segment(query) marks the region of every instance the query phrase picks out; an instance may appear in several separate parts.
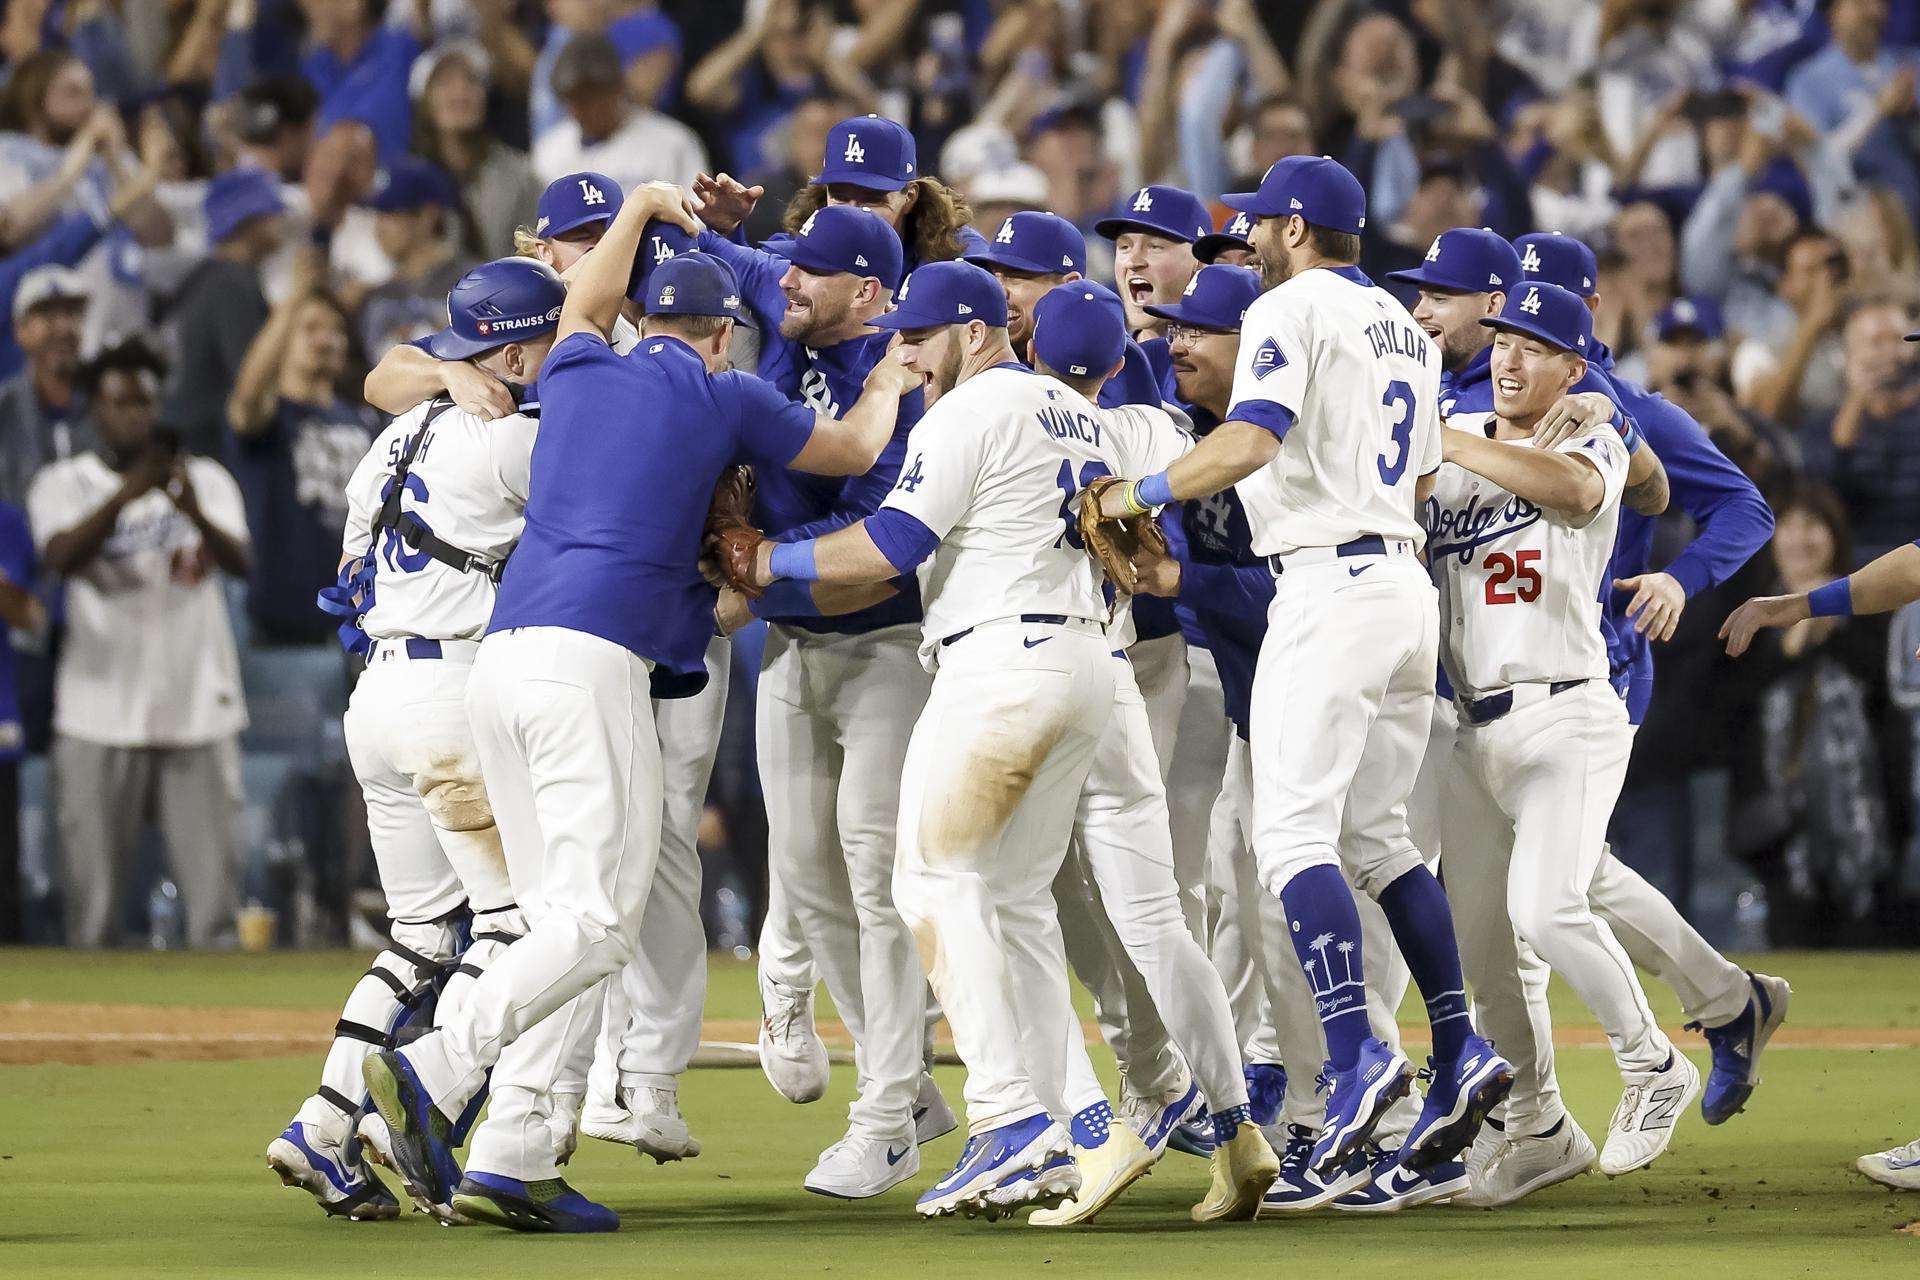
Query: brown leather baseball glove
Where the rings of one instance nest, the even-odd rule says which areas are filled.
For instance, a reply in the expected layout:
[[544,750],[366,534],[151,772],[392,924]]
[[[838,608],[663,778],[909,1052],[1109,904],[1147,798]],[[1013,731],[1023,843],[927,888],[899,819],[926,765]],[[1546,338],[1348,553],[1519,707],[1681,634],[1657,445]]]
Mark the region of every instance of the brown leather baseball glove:
[[703,549],[727,584],[749,599],[759,599],[764,589],[753,584],[752,577],[757,551],[764,538],[751,519],[755,480],[752,467],[740,465],[725,470],[716,486],[705,524]]
[[1127,482],[1119,478],[1108,476],[1092,479],[1081,493],[1078,517],[1078,530],[1086,550],[1100,565],[1107,579],[1121,593],[1131,595],[1137,592],[1138,578],[1132,561],[1141,554],[1167,555],[1168,545],[1165,536],[1151,514],[1115,518],[1101,516],[1101,495],[1113,487]]

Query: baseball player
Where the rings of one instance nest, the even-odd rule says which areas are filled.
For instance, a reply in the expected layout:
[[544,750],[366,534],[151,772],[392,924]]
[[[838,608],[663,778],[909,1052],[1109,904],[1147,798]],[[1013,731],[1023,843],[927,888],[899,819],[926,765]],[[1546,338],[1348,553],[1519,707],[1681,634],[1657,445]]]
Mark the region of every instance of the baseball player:
[[[1410,316],[1355,268],[1365,197],[1353,175],[1330,159],[1293,157],[1271,166],[1258,191],[1225,198],[1260,219],[1252,234],[1269,290],[1247,310],[1228,418],[1172,467],[1102,496],[1102,512],[1110,516],[1208,496],[1235,484],[1250,521],[1254,552],[1269,557],[1278,582],[1251,700],[1255,856],[1263,886],[1282,899],[1298,958],[1315,991],[1328,1048],[1329,1097],[1310,1165],[1324,1177],[1368,1166],[1363,1144],[1411,1080],[1406,1059],[1366,1031],[1364,939],[1343,868],[1379,902],[1427,1004],[1434,1035],[1433,1084],[1400,1153],[1414,1171],[1457,1155],[1511,1082],[1511,1069],[1472,1028],[1444,893],[1407,836],[1405,804],[1425,741],[1437,644],[1431,587],[1415,556],[1422,539],[1415,500],[1438,465],[1438,354]],[[1302,722],[1319,728],[1310,735],[1286,730]]]
[[1202,236],[1194,242],[1193,251],[1196,262],[1202,265],[1220,264],[1258,269],[1257,257],[1249,239],[1253,223],[1252,217],[1244,211],[1235,211],[1226,226],[1219,230]]
[[[457,1009],[477,974],[526,927],[514,899],[464,706],[466,680],[494,599],[497,574],[521,531],[537,406],[487,422],[440,397],[400,416],[377,438],[348,483],[342,590],[331,593],[368,662],[345,712],[345,741],[367,805],[369,833],[389,912],[392,940],[347,997],[317,1090],[268,1149],[267,1160],[284,1184],[308,1190],[328,1213],[363,1220],[398,1216],[398,1202],[367,1169],[351,1128],[363,1105],[362,1062],[376,1048],[389,1047],[399,1027],[427,1012],[437,986],[442,1017]],[[550,344],[565,288],[551,268],[528,259],[502,259],[469,271],[449,294],[450,327],[423,340],[439,359],[462,362],[507,386],[532,387]]]
[[[558,1179],[548,1097],[557,1066],[593,1023],[585,995],[632,956],[658,852],[663,786],[651,700],[654,671],[698,683],[715,599],[695,566],[708,503],[722,469],[741,458],[837,475],[864,473],[881,453],[910,380],[898,366],[882,363],[860,401],[839,422],[821,417],[747,374],[720,372],[738,305],[730,273],[706,255],[689,255],[656,269],[649,284],[647,328],[634,357],[617,357],[605,342],[626,292],[643,228],[652,216],[696,229],[688,196],[662,183],[632,191],[599,246],[577,266],[542,379],[543,425],[533,456],[525,533],[506,574],[468,686],[468,705],[516,896],[526,914],[529,932],[477,981],[467,1001],[439,1030],[365,1063],[369,1093],[391,1132],[390,1158],[417,1203],[444,1220],[467,1217],[529,1231],[615,1230],[618,1218]],[[492,1069],[490,1112],[475,1134],[464,1179],[448,1143],[453,1123]]]
[[[1440,588],[1446,661],[1461,716],[1442,827],[1453,906],[1481,1014],[1502,1041],[1531,1036],[1513,941],[1516,935],[1572,985],[1605,1028],[1626,1087],[1599,1164],[1611,1176],[1642,1168],[1666,1149],[1678,1115],[1699,1091],[1699,1074],[1660,1032],[1625,953],[1588,902],[1588,885],[1604,853],[1605,829],[1624,777],[1632,736],[1622,701],[1610,684],[1599,596],[1627,474],[1626,445],[1608,426],[1584,428],[1551,450],[1535,446],[1534,429],[1581,373],[1592,338],[1590,313],[1580,298],[1554,285],[1528,283],[1511,291],[1500,315],[1480,322],[1494,331],[1494,414],[1452,416],[1445,438],[1448,461],[1429,502],[1430,553]],[[1539,1115],[1545,1090],[1508,1105],[1509,1129],[1531,1134],[1562,1125],[1590,1163],[1594,1150],[1570,1115]]]
[[[860,1094],[850,1109],[848,1133],[827,1148],[802,1185],[819,1194],[858,1200],[877,1195],[919,1173],[918,1145],[951,1130],[957,1122],[926,1068],[927,988],[892,893],[899,778],[913,724],[931,683],[917,656],[921,614],[917,582],[907,576],[870,607],[824,619],[811,604],[800,617],[781,614],[779,603],[756,602],[752,611],[771,620],[756,708],[756,745],[768,814],[770,886],[797,918],[804,944],[856,1041]],[[873,332],[901,279],[902,246],[884,219],[864,209],[832,204],[809,217],[777,254],[731,244],[708,231],[699,242],[736,265],[744,298],[769,335],[761,349],[760,375],[825,415],[836,416],[858,395],[861,381],[883,358],[890,336]],[[781,541],[802,541],[871,515],[894,486],[923,400],[917,391],[903,401],[894,436],[871,472],[832,486],[790,473],[761,474],[755,497],[756,525]],[[762,975],[768,1024],[790,988],[778,970]]]
[[1072,1011],[1051,891],[1086,778],[1113,713],[1117,662],[1106,634],[1107,606],[1092,564],[1067,533],[1082,484],[1111,471],[1120,456],[1084,398],[1012,360],[1004,295],[986,271],[967,263],[933,263],[914,272],[881,325],[902,331],[901,359],[927,379],[928,413],[914,430],[899,483],[875,517],[821,539],[763,547],[757,567],[762,580],[878,581],[909,572],[928,560],[922,657],[935,671],[932,693],[916,727],[903,778],[894,898],[911,927],[966,1065],[970,1137],[956,1166],[919,1199],[922,1215],[954,1212],[1019,1170],[1048,1168],[1072,1145],[1079,1189],[1066,1204],[1034,1213],[1031,1223],[1049,1226],[1087,1222],[1151,1166],[1154,1156],[1102,1097]]

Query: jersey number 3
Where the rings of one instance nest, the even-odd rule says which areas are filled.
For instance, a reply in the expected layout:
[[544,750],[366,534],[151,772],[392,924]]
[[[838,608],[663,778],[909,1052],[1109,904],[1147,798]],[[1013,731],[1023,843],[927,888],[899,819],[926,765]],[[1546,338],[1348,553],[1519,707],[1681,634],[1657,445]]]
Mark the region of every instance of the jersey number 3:
[[1062,461],[1056,479],[1057,484],[1063,494],[1059,514],[1064,526],[1062,535],[1055,540],[1055,547],[1060,546],[1062,539],[1074,548],[1084,550],[1084,544],[1072,503],[1077,494],[1095,479],[1112,474],[1105,462],[1089,461],[1080,468],[1076,487],[1071,461]]
[[1388,485],[1396,485],[1405,473],[1409,457],[1411,432],[1415,416],[1415,401],[1413,391],[1407,382],[1397,379],[1389,383],[1381,402],[1385,407],[1398,410],[1398,419],[1391,425],[1390,447],[1382,452],[1377,462],[1378,472],[1383,482]]

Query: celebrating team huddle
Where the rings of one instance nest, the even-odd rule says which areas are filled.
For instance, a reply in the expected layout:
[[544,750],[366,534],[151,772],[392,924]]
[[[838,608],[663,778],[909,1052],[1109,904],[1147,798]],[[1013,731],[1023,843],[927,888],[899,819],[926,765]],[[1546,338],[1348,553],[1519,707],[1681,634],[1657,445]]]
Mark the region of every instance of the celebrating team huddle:
[[[705,978],[695,834],[720,734],[731,632],[768,623],[754,723],[769,826],[769,906],[760,942],[761,1066],[786,1099],[815,1101],[829,1080],[812,997],[823,980],[856,1046],[858,1089],[845,1129],[796,1180],[818,1195],[862,1200],[914,1181],[917,1213],[1086,1224],[1172,1151],[1211,1162],[1195,1222],[1513,1202],[1592,1169],[1626,1176],[1658,1159],[1693,1112],[1718,1125],[1746,1106],[1791,991],[1717,954],[1605,841],[1653,674],[1648,642],[1669,636],[1688,596],[1727,578],[1772,532],[1766,503],[1682,410],[1618,377],[1593,329],[1594,255],[1571,237],[1448,230],[1400,281],[1419,293],[1412,312],[1357,269],[1367,202],[1358,180],[1329,158],[1281,159],[1218,232],[1202,203],[1177,187],[1144,187],[1096,230],[1114,241],[1121,292],[1087,280],[1083,233],[1055,214],[1022,211],[951,259],[915,261],[900,232],[915,147],[902,125],[868,115],[828,133],[821,207],[792,233],[751,248],[735,231],[758,194],[724,176],[626,191],[600,173],[550,184],[518,256],[475,267],[451,292],[449,328],[389,354],[367,380],[369,400],[397,416],[352,477],[340,582],[321,599],[366,663],[345,720],[391,918],[391,941],[348,997],[317,1089],[266,1152],[269,1166],[335,1216],[395,1218],[404,1196],[440,1220],[559,1232],[616,1230],[619,1217],[562,1179],[580,1133],[668,1161],[700,1156],[677,1095],[698,1043]],[[1555,971],[1599,1020],[1623,1080],[1598,1147],[1559,1097],[1545,989]],[[1712,1049],[1706,1079],[1656,1024],[1635,966],[1671,986]],[[1649,572],[1647,520],[1673,501],[1697,517],[1697,541],[1664,572]],[[1090,990],[1121,1084],[1106,1095],[1070,997],[1070,971]],[[1394,1020],[1410,980],[1427,1008],[1432,1057],[1416,1074]],[[933,1043],[943,1018],[966,1073],[960,1118],[934,1081]],[[955,1165],[924,1178],[919,1147],[966,1124]],[[1793,608],[1755,602],[1745,628],[1793,620]]]

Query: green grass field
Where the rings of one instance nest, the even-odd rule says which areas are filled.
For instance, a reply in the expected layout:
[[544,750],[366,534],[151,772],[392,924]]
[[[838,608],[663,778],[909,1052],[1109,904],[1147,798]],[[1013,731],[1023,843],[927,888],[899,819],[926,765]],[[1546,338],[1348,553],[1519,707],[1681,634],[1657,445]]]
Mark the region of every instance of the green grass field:
[[[486,1228],[444,1229],[415,1214],[396,1223],[360,1225],[325,1219],[303,1193],[281,1189],[260,1154],[314,1082],[314,1054],[237,1061],[0,1067],[0,1273],[10,1276],[331,1276],[452,1277],[692,1275],[974,1276],[1016,1267],[1030,1275],[1322,1275],[1329,1266],[1402,1276],[1920,1275],[1920,1236],[1897,1230],[1920,1217],[1920,1196],[1889,1193],[1851,1172],[1855,1155],[1911,1139],[1920,1128],[1920,1048],[1881,1048],[1920,1027],[1920,958],[1912,954],[1785,955],[1760,962],[1796,985],[1791,1028],[1806,1039],[1770,1052],[1764,1085],[1745,1115],[1711,1130],[1693,1113],[1662,1162],[1613,1184],[1594,1174],[1500,1212],[1431,1208],[1370,1220],[1332,1215],[1198,1229],[1185,1216],[1207,1183],[1204,1163],[1173,1154],[1090,1229],[1056,1235],[1013,1222],[917,1221],[910,1200],[958,1152],[959,1134],[926,1147],[922,1177],[879,1200],[853,1204],[812,1197],[797,1185],[819,1149],[841,1134],[852,1071],[842,1066],[826,1100],[801,1108],[779,1100],[755,1069],[696,1068],[681,1084],[682,1105],[706,1150],[698,1160],[663,1167],[589,1140],[573,1163],[570,1179],[623,1214],[620,1234],[588,1238],[525,1237]],[[340,953],[221,957],[0,951],[0,1043],[24,1001],[329,1010],[341,998],[365,957]],[[1619,1086],[1604,1050],[1570,1047],[1558,1055],[1565,1093],[1584,1127],[1601,1138]],[[757,1017],[750,968],[716,959],[709,1008],[715,1018]],[[1591,1021],[1558,989],[1555,1009],[1568,1026]],[[943,1068],[940,1083],[958,1103],[960,1071]],[[1664,990],[1655,994],[1664,1022],[1680,1021]],[[1703,1066],[1704,1044],[1692,1035],[1681,1042]]]

